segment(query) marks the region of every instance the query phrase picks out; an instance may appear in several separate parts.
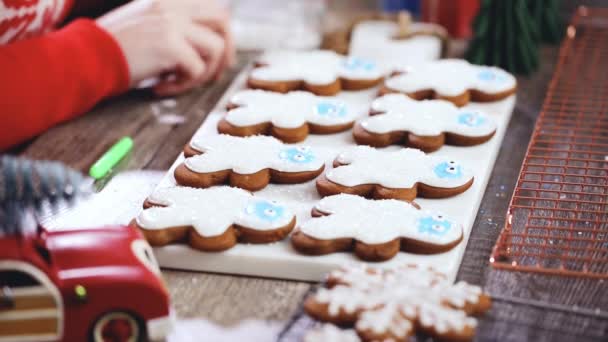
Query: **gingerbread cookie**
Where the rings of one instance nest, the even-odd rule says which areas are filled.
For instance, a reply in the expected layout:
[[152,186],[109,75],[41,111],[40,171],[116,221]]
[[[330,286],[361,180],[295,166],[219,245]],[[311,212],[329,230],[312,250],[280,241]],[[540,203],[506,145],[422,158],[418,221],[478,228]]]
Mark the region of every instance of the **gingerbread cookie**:
[[161,246],[180,241],[186,241],[194,248],[205,251],[221,251],[233,247],[237,242],[252,243],[267,243],[283,240],[295,226],[295,215],[287,208],[276,202],[257,198],[245,190],[224,186],[207,189],[200,189],[184,187],[160,188],[147,199],[142,212],[131,224],[139,228],[151,245]]
[[358,23],[354,26],[350,38],[349,54],[373,60],[392,71],[405,70],[411,66],[441,58],[447,48],[447,31],[439,25],[430,23],[409,23],[407,32],[403,36],[399,31],[399,26],[396,22],[385,20],[367,20]]
[[184,162],[175,169],[174,175],[177,183],[181,185],[202,188],[228,183],[233,186],[253,191],[263,189],[269,182],[280,183],[299,183],[312,180],[324,170],[324,161],[316,155],[310,147],[302,146],[286,145],[274,138],[265,136],[235,137],[227,135],[216,135],[202,138],[195,138],[185,147],[184,152],[187,157]]
[[444,59],[413,67],[404,73],[390,78],[385,81],[381,94],[394,92],[403,93],[417,100],[437,98],[447,100],[458,106],[465,106],[469,101],[482,102],[490,102],[503,99],[515,93],[517,86],[517,82],[514,76],[499,68],[495,67],[473,65],[464,60],[454,59]]
[[371,116],[358,121],[353,131],[354,140],[359,144],[382,147],[394,144],[402,144],[420,149],[426,152],[431,152],[440,148],[445,144],[459,146],[471,146],[483,143],[492,138],[496,131],[496,123],[489,117],[481,111],[455,107],[452,103],[442,100],[430,100],[416,101],[403,94],[387,94],[373,101],[371,108]]
[[358,90],[372,87],[380,83],[384,73],[374,62],[355,57],[346,57],[329,50],[315,50],[313,51],[278,51],[265,53],[257,62],[258,67],[252,70],[248,80],[248,86],[252,88],[261,89],[284,93],[289,91],[301,89],[309,91],[318,95],[335,95],[341,90]]
[[293,143],[301,141],[307,137],[309,132],[316,134],[329,134],[343,131],[352,127],[356,114],[353,108],[349,108],[344,102],[333,98],[317,96],[307,92],[298,91],[283,94],[260,90],[247,90],[236,93],[230,100],[230,108],[225,116],[218,124],[218,132],[238,136],[246,136],[262,134],[271,135],[287,143]]
[[452,285],[443,276],[432,269],[410,265],[394,269],[382,270],[359,265],[333,272],[330,276],[329,288],[320,290],[305,301],[304,308],[309,315],[318,320],[344,325],[353,325],[362,341],[408,341],[418,330],[439,340],[468,341],[473,338],[477,323],[476,319],[470,316],[484,313],[491,307],[491,299],[478,287],[462,282]]
[[472,184],[474,179],[472,173],[463,167],[456,161],[443,157],[430,156],[417,149],[405,148],[397,150],[381,150],[366,146],[357,146],[348,149],[340,154],[334,161],[334,169],[328,171],[316,181],[317,190],[322,197],[342,193],[354,194],[377,199],[397,199],[411,201],[417,196],[429,198],[442,198],[457,195],[467,190]]
[[428,254],[445,252],[456,246],[463,238],[462,226],[446,218],[441,214],[419,209],[411,203],[394,200],[369,200],[355,195],[342,194],[323,198],[313,209],[313,217],[299,226],[292,235],[292,244],[297,251],[311,255],[320,255],[353,250],[358,257],[367,261],[382,261],[391,259],[401,250],[413,253]]

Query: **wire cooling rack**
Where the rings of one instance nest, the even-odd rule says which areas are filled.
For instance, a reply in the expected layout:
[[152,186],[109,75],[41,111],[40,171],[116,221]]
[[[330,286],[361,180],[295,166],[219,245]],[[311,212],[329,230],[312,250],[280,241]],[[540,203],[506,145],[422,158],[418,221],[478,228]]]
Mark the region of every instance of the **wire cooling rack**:
[[505,225],[493,250],[490,262],[496,268],[585,277],[608,278],[608,9],[590,9],[581,7],[573,17],[560,50],[559,60],[533,133],[511,201]]

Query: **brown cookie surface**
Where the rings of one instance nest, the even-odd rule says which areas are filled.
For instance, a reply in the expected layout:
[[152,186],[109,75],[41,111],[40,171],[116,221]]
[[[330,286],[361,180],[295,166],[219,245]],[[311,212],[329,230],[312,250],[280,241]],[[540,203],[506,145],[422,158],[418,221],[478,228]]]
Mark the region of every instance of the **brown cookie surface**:
[[255,198],[251,193],[237,188],[225,187],[217,187],[209,189],[199,189],[183,187],[157,189],[144,203],[144,211],[129,224],[140,229],[150,244],[154,246],[162,246],[173,243],[187,243],[192,247],[203,251],[214,252],[222,251],[233,247],[237,242],[258,244],[274,242],[284,239],[291,231],[295,225],[295,215],[287,208],[275,202]]
[[430,152],[437,150],[445,144],[459,146],[472,146],[484,143],[493,137],[497,127],[493,119],[484,112],[465,108],[458,108],[449,102],[441,100],[427,100],[419,101],[413,100],[406,95],[393,93],[382,96],[372,102],[370,113],[370,117],[359,120],[353,130],[353,137],[358,144],[379,147],[383,147],[395,144],[400,144]]
[[286,51],[265,53],[256,64],[258,66],[252,70],[247,82],[248,87],[255,89],[261,89],[283,93],[295,90],[305,90],[315,94],[327,96],[336,94],[341,90],[359,90],[372,87],[380,83],[383,77],[383,72],[373,62],[351,57],[346,57],[327,50],[315,50],[311,51]]
[[407,201],[413,201],[416,197],[437,198],[443,198],[457,195],[467,190],[473,183],[474,179],[471,172],[456,161],[441,157],[429,156],[416,149],[382,150],[366,146],[357,146],[343,151],[334,161],[334,167],[316,180],[316,187],[319,194],[324,197],[343,193],[378,199],[395,199]]
[[218,123],[218,131],[223,134],[227,134],[235,136],[271,135],[286,143],[295,143],[304,140],[309,133],[318,134],[329,134],[344,131],[352,127],[355,117],[361,115],[362,109],[355,108],[336,98],[317,96],[311,93],[299,91],[283,94],[260,90],[244,90],[239,92],[232,97],[226,114]]
[[184,148],[184,153],[187,157],[182,164],[178,165],[174,172],[174,177],[179,185],[203,188],[221,184],[227,184],[252,191],[259,190],[267,186],[269,182],[285,184],[300,183],[311,180],[323,172],[324,166],[323,160],[317,156],[312,149],[304,146],[285,145],[275,138],[265,136],[235,137],[227,135],[216,135],[194,140]]
[[313,208],[313,218],[298,226],[291,237],[292,246],[300,253],[311,255],[321,255],[339,252],[347,252],[351,251],[361,259],[367,261],[382,261],[391,259],[401,250],[413,253],[430,254],[445,252],[460,243],[463,237],[462,226],[445,218],[442,214],[420,210],[418,207],[406,202],[391,200],[368,200],[359,196],[342,194],[324,198]]
[[469,101],[480,102],[489,102],[498,101],[515,94],[517,87],[517,82],[514,76],[499,68],[494,67],[473,65],[464,60],[452,59],[444,59],[417,66],[405,72],[387,79],[379,94],[396,93],[402,93],[416,100],[429,99],[442,99],[451,102],[457,106],[465,106]]

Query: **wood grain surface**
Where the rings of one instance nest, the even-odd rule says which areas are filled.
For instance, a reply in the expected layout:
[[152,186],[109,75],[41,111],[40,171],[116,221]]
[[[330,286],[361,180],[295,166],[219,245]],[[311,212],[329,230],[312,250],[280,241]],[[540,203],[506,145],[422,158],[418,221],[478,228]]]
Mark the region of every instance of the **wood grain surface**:
[[[491,250],[504,223],[505,215],[525,151],[553,69],[557,54],[557,46],[548,46],[541,49],[541,70],[529,77],[519,77],[518,101],[493,173],[486,191],[457,278],[482,286],[494,296],[495,304],[489,314],[480,320],[477,339],[486,341],[606,341],[608,334],[608,285],[604,282],[493,270],[487,263]],[[134,139],[135,148],[121,168],[133,170],[144,169],[164,170],[168,168],[220,97],[234,76],[250,59],[252,55],[241,55],[236,66],[226,73],[220,81],[212,85],[200,87],[175,99],[177,103],[176,108],[163,108],[167,112],[183,115],[186,122],[180,125],[160,123],[152,107],[161,106],[161,102],[144,91],[135,91],[101,104],[85,116],[56,127],[35,139],[20,150],[22,155],[34,158],[59,160],[84,172],[118,138],[127,135]],[[312,286],[307,283],[204,273],[164,270],[163,274],[169,287],[178,316],[184,318],[201,317],[226,325],[230,325],[247,318],[287,321],[297,312],[303,296]],[[298,339],[312,323],[303,315],[295,315],[295,324],[286,334],[284,340]]]

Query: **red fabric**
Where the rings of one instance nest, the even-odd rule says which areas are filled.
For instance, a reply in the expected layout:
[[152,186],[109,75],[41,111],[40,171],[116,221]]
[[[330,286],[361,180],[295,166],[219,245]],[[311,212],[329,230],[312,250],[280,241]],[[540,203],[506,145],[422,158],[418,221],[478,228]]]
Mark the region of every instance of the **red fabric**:
[[[78,19],[59,30],[34,38],[29,38],[15,41],[6,45],[0,45],[0,151],[29,139],[55,125],[85,112],[90,109],[103,98],[126,91],[129,86],[129,72],[127,63],[120,48],[113,38],[89,19]],[[22,33],[19,38],[28,37],[36,33],[31,31]],[[37,32],[47,32],[49,27],[36,27]],[[48,19],[45,24],[54,25],[56,21]],[[25,2],[39,2],[35,0],[21,0]],[[70,5],[71,1],[61,2]],[[3,0],[6,9],[7,0]],[[0,0],[0,11],[3,2]]]

